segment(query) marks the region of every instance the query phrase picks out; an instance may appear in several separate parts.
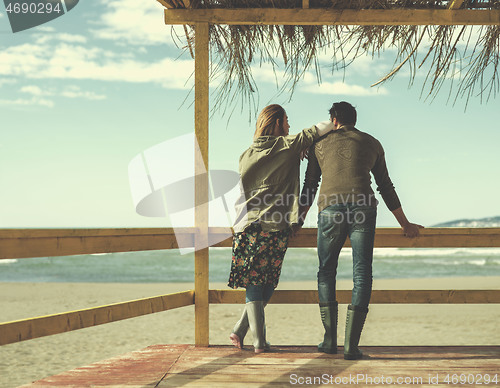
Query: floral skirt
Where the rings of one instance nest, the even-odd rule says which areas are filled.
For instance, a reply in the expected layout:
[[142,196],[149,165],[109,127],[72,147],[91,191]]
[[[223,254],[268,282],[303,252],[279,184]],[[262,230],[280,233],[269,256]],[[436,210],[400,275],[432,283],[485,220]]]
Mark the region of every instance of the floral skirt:
[[278,284],[283,261],[288,245],[289,229],[276,232],[263,232],[260,224],[252,224],[243,232],[233,235],[231,272],[229,277],[228,286],[232,288],[245,287],[248,285],[261,285],[272,284],[275,289]]

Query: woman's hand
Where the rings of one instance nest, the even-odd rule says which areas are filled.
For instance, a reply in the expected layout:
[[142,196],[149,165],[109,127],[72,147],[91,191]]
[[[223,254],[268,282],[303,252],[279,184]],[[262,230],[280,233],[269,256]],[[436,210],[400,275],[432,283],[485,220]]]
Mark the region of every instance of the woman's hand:
[[331,131],[335,129],[335,125],[331,121],[327,120],[329,121],[324,121],[320,122],[315,125],[317,129],[319,136],[322,136]]
[[295,224],[291,226],[291,238],[295,238],[298,234],[300,231],[303,225]]

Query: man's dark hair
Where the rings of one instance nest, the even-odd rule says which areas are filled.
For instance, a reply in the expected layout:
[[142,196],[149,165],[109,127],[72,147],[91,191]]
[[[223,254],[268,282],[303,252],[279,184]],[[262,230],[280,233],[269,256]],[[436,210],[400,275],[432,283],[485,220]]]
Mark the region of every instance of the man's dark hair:
[[343,102],[334,103],[329,111],[331,118],[336,118],[340,124],[349,125],[355,125],[357,120],[357,113],[355,108],[348,102],[342,101]]

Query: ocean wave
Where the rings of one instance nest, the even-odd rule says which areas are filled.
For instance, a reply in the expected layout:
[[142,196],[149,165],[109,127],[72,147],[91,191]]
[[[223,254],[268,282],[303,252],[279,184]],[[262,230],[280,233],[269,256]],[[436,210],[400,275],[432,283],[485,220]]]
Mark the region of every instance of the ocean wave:
[[374,256],[383,258],[384,257],[435,257],[440,256],[444,257],[455,256],[463,256],[467,257],[474,256],[478,256],[482,257],[489,256],[500,256],[500,248],[374,248]]
[[[374,256],[382,258],[387,257],[422,257],[453,256],[461,256],[500,257],[500,248],[374,248]],[[288,248],[289,253],[294,252],[303,252],[307,254],[312,253],[317,254],[317,247],[303,247],[301,248]],[[348,247],[345,247],[341,249],[340,257],[352,256],[352,248]],[[228,247],[210,247],[211,251],[218,252],[230,251],[232,249]]]
[[2,259],[1,261],[0,259],[0,264],[11,264],[16,263],[19,261],[16,259]]

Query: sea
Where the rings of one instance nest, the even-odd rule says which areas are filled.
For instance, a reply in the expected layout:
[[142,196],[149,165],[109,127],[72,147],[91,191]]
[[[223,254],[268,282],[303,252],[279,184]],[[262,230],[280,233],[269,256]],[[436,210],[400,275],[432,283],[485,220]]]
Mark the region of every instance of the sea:
[[[178,250],[157,250],[151,251],[94,254],[57,257],[47,257],[0,260],[0,282],[82,282],[131,283],[194,282],[194,254],[181,255]],[[478,276],[500,276],[500,248],[375,248],[373,265],[374,279],[423,278]],[[290,248],[285,257],[280,281],[315,281],[318,262],[316,248]],[[210,282],[227,282],[231,263],[231,248],[210,248],[209,275]],[[350,248],[344,248],[340,254],[337,279],[352,279],[352,253]]]

